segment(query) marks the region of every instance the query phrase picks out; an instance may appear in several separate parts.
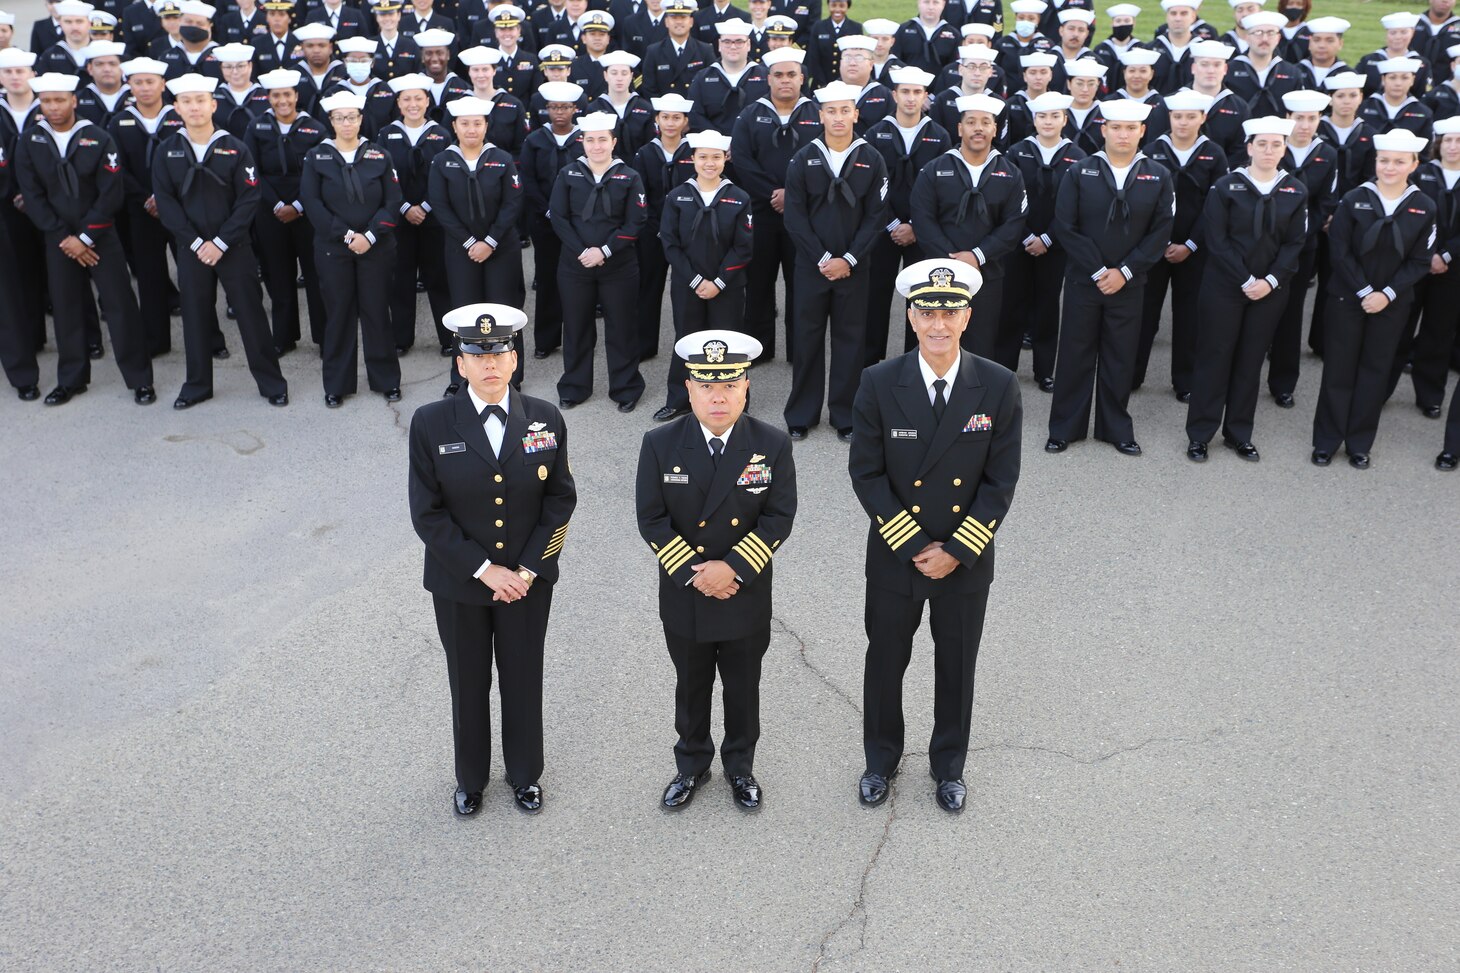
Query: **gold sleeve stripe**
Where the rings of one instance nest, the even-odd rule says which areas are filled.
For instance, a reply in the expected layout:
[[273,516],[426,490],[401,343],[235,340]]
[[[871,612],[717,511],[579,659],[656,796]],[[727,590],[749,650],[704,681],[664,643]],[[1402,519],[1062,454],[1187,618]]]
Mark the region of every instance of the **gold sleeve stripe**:
[[764,569],[765,562],[761,560],[758,554],[750,550],[743,543],[735,546],[732,550],[742,556],[754,571],[758,573]]
[[992,531],[976,520],[971,517],[966,517],[960,526],[961,529],[967,529],[976,535],[984,537],[985,540],[992,539],[993,535]]
[[904,509],[887,521],[888,522],[880,526],[879,531],[884,538],[888,538],[904,529],[912,520],[911,515]]
[[893,550],[896,550],[912,538],[918,534],[921,529],[919,525],[914,521],[909,521],[904,528],[894,535],[885,538]]
[[545,549],[544,557],[554,556],[560,552],[564,544],[567,530],[566,524],[555,531]]
[[659,554],[659,559],[666,573],[672,575],[694,557],[695,551],[679,536],[675,536],[664,548]]
[[665,563],[664,568],[667,574],[672,575],[687,563],[694,557],[694,551],[691,549],[686,549],[683,554]]
[[764,541],[755,534],[751,533],[744,539],[743,543],[750,543],[763,554],[764,558],[768,562],[773,555],[773,551],[766,545]]
[[971,537],[960,530],[954,532],[953,539],[957,540],[969,547],[976,555],[982,555],[986,543],[980,539]]
[[771,560],[773,553],[769,547],[756,535],[753,533],[748,535],[732,549],[738,552],[759,574]]
[[657,555],[662,564],[672,557],[689,548],[683,538],[676,535],[661,548]]

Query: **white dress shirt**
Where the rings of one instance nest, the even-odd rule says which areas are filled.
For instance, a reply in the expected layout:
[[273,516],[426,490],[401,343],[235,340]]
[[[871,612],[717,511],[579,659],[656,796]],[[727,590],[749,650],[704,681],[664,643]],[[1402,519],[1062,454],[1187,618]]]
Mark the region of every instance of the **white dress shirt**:
[[961,350],[947,373],[941,376],[937,375],[924,357],[919,352],[917,359],[929,399],[930,405],[936,401],[937,391],[932,383],[941,378],[948,382],[944,390],[945,406],[951,399],[952,389],[961,365]]

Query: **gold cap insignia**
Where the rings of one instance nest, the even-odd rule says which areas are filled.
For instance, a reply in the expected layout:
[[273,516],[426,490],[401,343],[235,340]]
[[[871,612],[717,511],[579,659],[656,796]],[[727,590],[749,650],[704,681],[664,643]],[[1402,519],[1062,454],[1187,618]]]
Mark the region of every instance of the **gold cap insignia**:
[[942,289],[950,287],[954,279],[954,273],[950,268],[943,267],[933,269],[930,273],[929,279],[933,286]]
[[715,364],[724,362],[728,347],[725,342],[718,340],[713,340],[706,343],[703,347],[704,353],[707,363]]

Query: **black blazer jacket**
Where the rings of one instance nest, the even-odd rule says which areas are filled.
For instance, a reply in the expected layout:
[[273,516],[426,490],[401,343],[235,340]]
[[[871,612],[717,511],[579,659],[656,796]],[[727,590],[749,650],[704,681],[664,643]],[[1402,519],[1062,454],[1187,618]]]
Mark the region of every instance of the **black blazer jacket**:
[[[797,504],[795,473],[790,440],[784,430],[743,414],[733,428],[716,469],[698,420],[691,414],[645,433],[640,455],[636,491],[639,531],[659,559],[659,599],[661,619],[669,632],[704,643],[742,638],[770,624],[771,610],[772,557],[790,534]],[[710,599],[689,585],[695,574],[691,566],[709,560],[725,560],[742,580],[740,590],[728,600]]]
[[[854,491],[871,519],[866,552],[866,576],[870,585],[917,598],[969,593],[992,582],[994,563],[994,537],[1011,505],[1020,469],[1022,407],[1018,383],[1012,371],[963,350],[942,422],[936,422],[915,350],[864,370],[854,407],[854,429],[848,464]],[[912,558],[936,540],[962,564],[941,580],[928,579],[912,565]]]
[[566,428],[559,410],[548,402],[509,389],[508,417],[499,458],[493,454],[484,426],[464,385],[456,396],[428,403],[414,412],[409,433],[409,501],[413,525],[426,546],[423,586],[437,596],[468,604],[491,604],[492,591],[473,575],[487,559],[512,569],[525,568],[537,574],[536,584],[552,584],[558,579],[558,561],[576,500],[576,489],[568,461]]

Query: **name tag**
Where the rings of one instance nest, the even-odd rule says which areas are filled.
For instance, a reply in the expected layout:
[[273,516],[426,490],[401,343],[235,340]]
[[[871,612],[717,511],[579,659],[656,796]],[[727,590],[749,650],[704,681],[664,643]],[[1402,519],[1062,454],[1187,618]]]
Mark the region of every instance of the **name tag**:
[[463,442],[444,444],[438,446],[438,451],[440,455],[465,452],[467,445]]
[[686,474],[663,474],[663,482],[670,484],[689,484],[689,476]]
[[919,437],[916,429],[891,429],[891,437],[894,439],[902,439],[915,440]]

